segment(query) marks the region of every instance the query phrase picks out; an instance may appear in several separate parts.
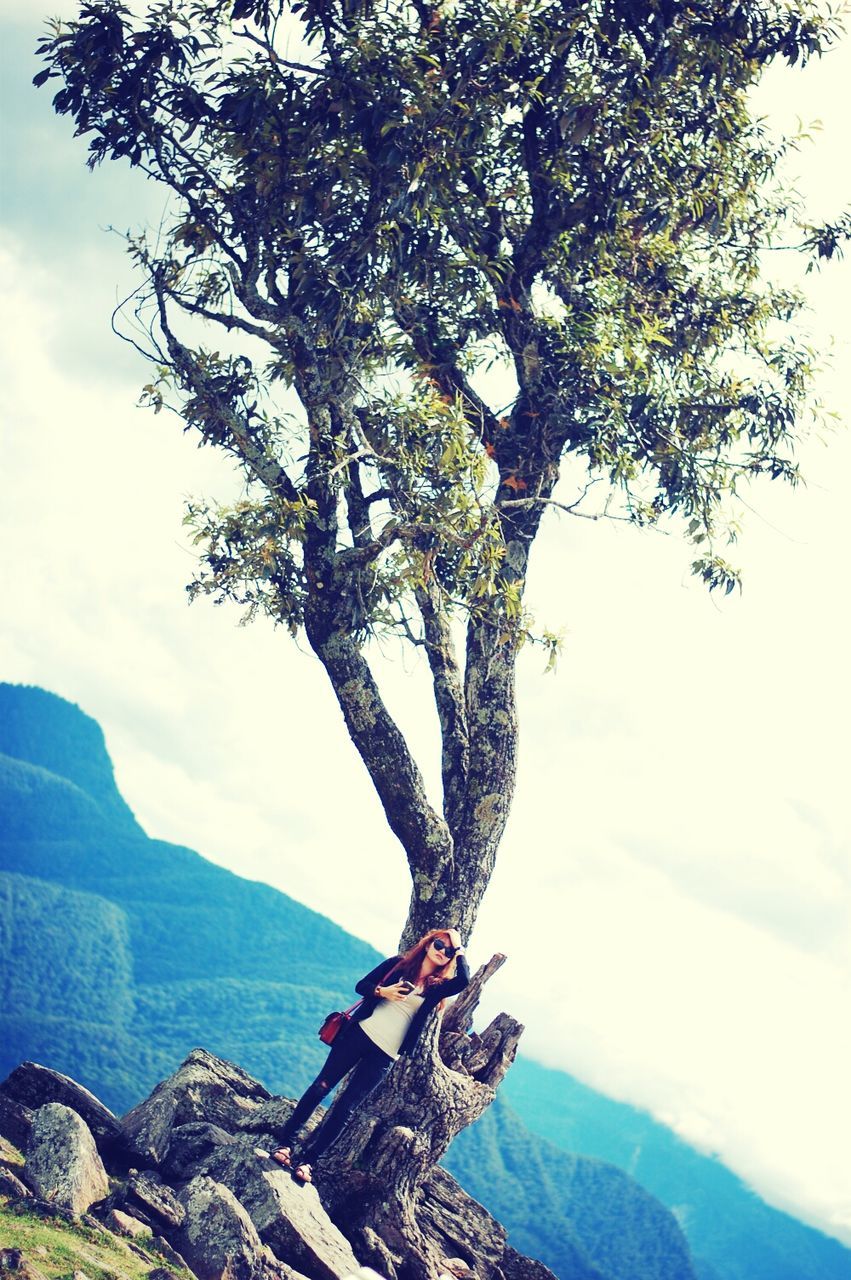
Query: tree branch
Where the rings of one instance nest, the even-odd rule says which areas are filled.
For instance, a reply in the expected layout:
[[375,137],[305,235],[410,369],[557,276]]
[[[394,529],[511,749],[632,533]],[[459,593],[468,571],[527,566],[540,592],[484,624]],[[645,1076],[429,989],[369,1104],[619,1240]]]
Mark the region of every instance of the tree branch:
[[261,482],[270,494],[291,502],[299,499],[299,491],[283,467],[267,453],[266,449],[251,430],[247,420],[241,417],[227,400],[215,391],[194,356],[176,336],[170,327],[166,301],[168,291],[159,274],[155,272],[152,278],[157,299],[160,324],[172,362],[185,388],[197,396],[203,396],[216,406],[218,420],[225,433],[224,445],[242,460],[254,478]]
[[390,827],[404,848],[412,878],[414,900],[428,895],[437,905],[446,896],[453,851],[452,837],[446,822],[430,805],[420,770],[399,727],[387,709],[370,668],[354,637],[358,624],[356,596],[376,554],[400,534],[398,526],[391,521],[374,540],[362,547],[338,550],[338,512],[339,474],[332,474],[338,440],[347,438],[354,418],[322,368],[320,354],[306,346],[297,351],[297,383],[309,417],[308,493],[315,504],[315,516],[307,526],[304,552],[308,592],[304,615],[306,636],[329,676],[351,739],[369,772]]
[[455,833],[459,825],[462,812],[469,765],[469,741],[462,679],[456,657],[451,627],[437,586],[431,581],[416,589],[416,597],[424,627],[425,645],[432,676],[435,701],[441,730],[444,812],[451,831]]
[[311,607],[306,627],[310,643],[326,670],[344,717],[349,734],[371,778],[391,829],[404,847],[416,895],[429,890],[436,904],[448,898],[445,871],[452,858],[452,838],[447,824],[429,802],[422,776],[402,733],[386,707],[369,666],[352,637],[339,630],[328,634],[317,620],[315,608]]

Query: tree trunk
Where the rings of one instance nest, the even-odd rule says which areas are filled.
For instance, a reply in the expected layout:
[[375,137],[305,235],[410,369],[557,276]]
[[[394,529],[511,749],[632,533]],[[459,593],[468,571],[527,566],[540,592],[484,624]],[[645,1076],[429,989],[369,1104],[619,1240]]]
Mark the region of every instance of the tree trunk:
[[493,1101],[498,1086],[514,1058],[523,1026],[506,1014],[499,1014],[479,1037],[468,1030],[484,984],[503,963],[505,956],[497,955],[475,974],[466,990],[441,1018],[434,1018],[411,1056],[398,1059],[374,1103],[358,1110],[336,1142],[317,1163],[317,1181],[322,1200],[330,1214],[358,1250],[387,1280],[434,1280],[444,1268],[434,1244],[427,1239],[417,1221],[417,1194],[456,1134],[476,1120]]

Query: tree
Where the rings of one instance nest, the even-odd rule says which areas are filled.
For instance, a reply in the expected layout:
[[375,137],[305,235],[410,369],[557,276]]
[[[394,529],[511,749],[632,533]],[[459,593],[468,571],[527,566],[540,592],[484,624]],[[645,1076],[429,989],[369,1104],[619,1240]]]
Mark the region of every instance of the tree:
[[[230,507],[190,506],[201,566],[189,591],[232,601],[304,635],[327,672],[348,728],[411,867],[412,895],[403,943],[448,920],[471,931],[513,800],[517,746],[515,660],[523,643],[540,643],[553,661],[558,639],[537,632],[523,605],[530,550],[550,509],[653,526],[679,523],[696,548],[693,569],[711,589],[734,590],[739,576],[723,555],[732,498],[760,476],[794,482],[814,357],[794,331],[800,297],[761,278],[762,253],[790,244],[828,258],[849,234],[849,218],[822,229],[806,225],[796,193],[783,187],[780,164],[797,139],[774,139],[749,106],[749,92],[772,60],[801,63],[827,49],[837,36],[836,16],[804,0],[591,0],[455,0],[161,0],[140,17],[118,0],[88,0],[77,22],[53,25],[40,50],[47,64],[35,81],[62,80],[53,105],[89,137],[89,165],[123,157],[169,189],[173,202],[161,228],[128,239],[144,282],[135,296],[136,342],[157,368],[144,399],[174,409],[204,442],[231,454],[247,482],[246,499]],[[443,804],[429,801],[420,771],[369,667],[369,640],[388,634],[426,651],[442,741]]]
[[[564,3],[560,0],[442,4],[332,0],[163,0],[138,19],[120,0],[91,0],[76,23],[56,24],[40,49],[49,64],[36,80],[63,79],[53,104],[89,136],[89,165],[122,157],[168,187],[175,200],[159,232],[129,239],[147,283],[136,298],[158,374],[145,390],[148,403],[174,405],[188,427],[238,460],[249,496],[232,508],[190,507],[203,562],[192,590],[234,600],[305,636],[327,671],[352,738],[408,859],[413,887],[405,940],[448,918],[471,930],[512,802],[516,758],[515,659],[521,643],[536,637],[522,603],[530,551],[567,459],[565,508],[652,524],[679,517],[699,551],[693,568],[711,587],[734,588],[737,572],[719,555],[727,499],[754,476],[797,480],[794,451],[813,358],[788,327],[801,298],[760,281],[760,250],[778,243],[799,210],[775,179],[790,139],[774,143],[748,107],[748,91],[771,60],[802,61],[831,44],[836,22],[809,3]],[[382,699],[364,650],[369,637],[390,632],[426,649],[443,739],[443,806],[430,804],[419,769]],[[495,405],[483,372],[496,361],[515,381],[507,406]],[[223,331],[224,352],[204,346],[189,318]],[[848,228],[838,223],[832,244],[811,228],[806,242],[829,254]],[[466,622],[465,659],[456,656],[457,622]]]

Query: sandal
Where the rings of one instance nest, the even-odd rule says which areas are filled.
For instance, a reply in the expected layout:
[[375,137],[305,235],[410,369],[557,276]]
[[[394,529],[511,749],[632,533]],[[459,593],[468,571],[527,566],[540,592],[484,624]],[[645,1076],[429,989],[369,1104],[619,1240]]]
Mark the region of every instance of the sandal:
[[269,1158],[281,1167],[288,1169],[292,1169],[292,1149],[288,1146],[283,1146],[268,1154]]
[[313,1182],[311,1165],[306,1162],[302,1162],[293,1169],[292,1175],[294,1180],[302,1185],[311,1184]]

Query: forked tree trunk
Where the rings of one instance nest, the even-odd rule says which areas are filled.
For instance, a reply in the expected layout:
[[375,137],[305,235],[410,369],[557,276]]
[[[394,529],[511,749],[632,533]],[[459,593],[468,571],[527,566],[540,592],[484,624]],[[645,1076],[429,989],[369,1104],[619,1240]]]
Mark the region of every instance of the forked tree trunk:
[[317,1164],[316,1175],[320,1194],[329,1213],[352,1242],[358,1254],[389,1280],[434,1280],[444,1268],[437,1250],[429,1241],[416,1215],[417,1191],[445,1153],[454,1136],[485,1112],[514,1057],[524,1027],[506,1014],[499,1014],[481,1035],[470,1034],[469,1028],[484,984],[503,963],[505,956],[497,955],[474,975],[468,987],[440,1019],[433,1019],[413,1054],[397,1062],[379,1091],[353,1117],[338,1139]]

